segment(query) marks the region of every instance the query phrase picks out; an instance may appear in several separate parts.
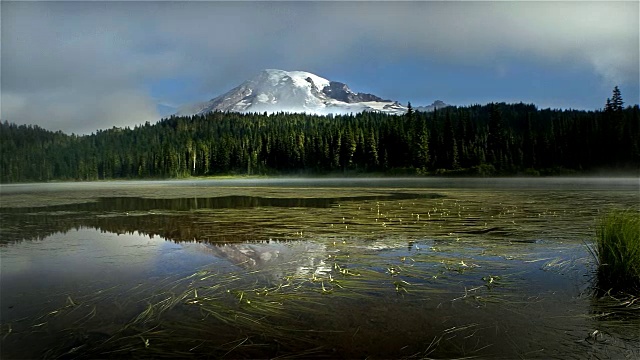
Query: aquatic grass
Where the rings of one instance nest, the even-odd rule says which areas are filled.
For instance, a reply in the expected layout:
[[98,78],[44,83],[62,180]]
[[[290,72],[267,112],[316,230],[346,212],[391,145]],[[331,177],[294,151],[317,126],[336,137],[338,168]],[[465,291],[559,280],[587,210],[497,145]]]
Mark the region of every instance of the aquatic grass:
[[[269,279],[268,268],[259,268],[251,271],[241,270],[224,273],[204,269],[187,276],[160,279],[154,284],[132,286],[129,291],[140,299],[133,302],[140,311],[107,339],[94,341],[87,346],[74,342],[58,347],[46,356],[98,357],[163,358],[205,355],[216,358],[293,357],[332,355],[331,345],[346,349],[353,335],[348,333],[348,321],[331,315],[348,309],[367,308],[382,301],[404,304],[408,313],[423,306],[428,301],[450,302],[462,310],[491,306],[500,306],[507,309],[520,307],[501,287],[508,285],[509,275],[487,273],[489,259],[431,252],[420,242],[423,252],[415,252],[416,262],[403,251],[381,257],[380,252],[367,249],[363,241],[348,239],[324,260],[331,265],[331,272],[313,273],[299,273],[292,270],[278,279]],[[424,345],[422,355],[440,352],[469,355],[476,351],[483,355],[492,342],[475,342],[473,334],[479,329],[456,324],[460,332],[445,328],[432,330],[433,343]],[[110,297],[116,292],[126,298],[127,290],[101,293]],[[74,299],[74,303],[88,303],[83,299]],[[81,315],[93,317],[89,310]],[[308,353],[303,349],[315,349]]]
[[626,292],[636,296],[640,295],[640,212],[629,210],[624,211],[616,210],[607,214],[600,219],[596,231],[596,241],[593,253],[598,263],[597,278],[597,285],[600,290],[607,292]]
[[[252,281],[237,281],[237,274],[215,274],[202,271],[183,279],[189,283],[182,293],[173,291],[161,291],[146,299],[149,303],[148,307],[132,320],[111,343],[100,349],[98,354],[130,356],[135,353],[160,358],[188,350],[209,351],[217,357],[250,357],[263,351],[272,351],[274,342],[287,349],[301,349],[303,344],[321,354],[328,350],[316,347],[320,338],[335,336],[340,337],[347,329],[331,325],[336,321],[326,314],[333,307],[348,302],[352,304],[369,303],[387,291],[389,295],[394,292],[408,299],[423,300],[442,291],[426,285],[425,280],[432,280],[433,269],[413,265],[405,259],[392,259],[384,266],[377,262],[375,254],[349,252],[349,255],[334,257],[335,262],[331,274],[294,274],[283,277],[280,283],[264,286]],[[226,345],[209,341],[212,331],[220,326],[226,327],[229,334],[237,334],[235,339],[229,339]],[[181,320],[178,315],[185,306],[196,309],[201,315],[201,324],[205,323],[209,326],[193,326],[192,320]],[[158,331],[151,335],[141,335],[148,326],[165,326],[170,323],[173,332]],[[188,349],[171,349],[169,345],[182,341]],[[473,300],[479,304],[493,301],[476,295]],[[283,353],[272,353],[281,356],[294,355]],[[480,292],[480,289],[469,289],[469,292]],[[254,275],[260,275],[260,271],[253,271]],[[439,282],[449,282],[444,277]],[[179,311],[172,314],[171,309]]]
[[[109,333],[107,339],[99,339],[84,347],[76,342],[67,343],[50,352],[48,356],[110,357],[157,358],[203,354],[214,357],[232,357],[293,356],[303,348],[317,349],[317,354],[332,354],[330,349],[317,347],[328,342],[345,347],[351,335],[346,333],[348,322],[333,315],[351,308],[366,307],[378,302],[393,302],[405,305],[408,313],[431,302],[454,305],[461,309],[474,309],[500,306],[511,312],[521,306],[518,298],[510,295],[510,276],[502,269],[498,272],[490,271],[493,260],[477,254],[479,249],[472,247],[471,253],[460,254],[458,247],[468,248],[473,242],[446,240],[438,245],[443,251],[430,250],[431,240],[414,242],[406,251],[406,240],[391,238],[384,242],[392,248],[375,248],[376,242],[355,237],[343,237],[334,246],[331,238],[318,239],[329,250],[322,256],[330,271],[315,272],[311,271],[299,272],[295,270],[301,262],[298,258],[281,264],[286,271],[277,279],[270,276],[271,268],[236,269],[226,273],[214,268],[195,270],[190,275],[172,276],[142,285],[138,284],[127,289],[120,287],[104,292],[99,291],[85,298],[73,298],[73,303],[82,305],[84,310],[78,315],[85,329],[102,325],[94,319],[96,310],[89,305],[102,299],[127,298],[129,310],[138,308],[138,313],[131,315],[121,328]],[[443,342],[455,353],[470,353],[463,348],[467,340],[454,338],[450,332]],[[461,348],[454,351],[450,344],[461,342]],[[438,337],[443,328],[429,333]],[[478,349],[483,352],[488,343],[484,342]],[[73,329],[75,333],[83,334],[83,329]]]
[[[541,310],[558,316],[553,303],[557,298],[538,290],[537,284],[527,283],[527,273],[553,270],[543,276],[556,278],[566,272],[574,273],[576,266],[564,256],[542,254],[533,239],[544,239],[556,250],[565,239],[568,249],[583,237],[596,212],[587,213],[577,220],[569,212],[572,204],[525,203],[519,195],[497,193],[478,202],[474,191],[450,192],[451,199],[421,199],[401,201],[342,201],[332,208],[274,208],[201,210],[188,214],[167,211],[137,219],[118,217],[94,223],[84,218],[88,226],[128,231],[163,227],[167,218],[175,223],[171,227],[190,231],[168,233],[170,240],[239,242],[245,240],[301,240],[321,245],[313,257],[324,261],[331,271],[314,273],[314,267],[297,259],[279,263],[275,273],[272,264],[217,264],[193,269],[189,276],[172,276],[166,279],[150,278],[134,287],[114,289],[85,298],[72,294],[75,305],[44,318],[50,324],[25,331],[56,332],[65,317],[80,321],[70,334],[80,342],[66,342],[47,357],[103,358],[108,357],[149,358],[198,357],[222,358],[307,357],[318,356],[333,357],[346,351],[349,357],[376,356],[375,350],[361,349],[378,343],[385,328],[389,339],[408,349],[403,353],[384,352],[386,357],[445,357],[466,356],[490,357],[497,347],[496,358],[527,357],[526,341],[519,338],[513,344],[520,347],[516,353],[504,348],[498,326],[510,325],[506,336],[523,335],[519,323],[508,324],[504,317],[519,319]],[[526,330],[532,341],[545,340],[547,329],[535,324]],[[105,316],[113,315],[109,306],[118,304],[117,330],[105,329]],[[613,320],[614,307],[603,309],[596,323],[619,321],[634,325],[627,319]],[[629,312],[637,311],[635,300],[615,295]],[[534,356],[553,356],[558,344],[551,342],[548,351]],[[0,336],[15,336],[14,330],[3,324]],[[306,266],[302,273],[293,269],[298,265]],[[609,330],[604,326],[594,328],[603,333]],[[495,331],[485,327],[496,322]],[[567,344],[574,340],[560,335]],[[325,189],[329,196],[336,191]],[[568,319],[582,325],[583,321]]]

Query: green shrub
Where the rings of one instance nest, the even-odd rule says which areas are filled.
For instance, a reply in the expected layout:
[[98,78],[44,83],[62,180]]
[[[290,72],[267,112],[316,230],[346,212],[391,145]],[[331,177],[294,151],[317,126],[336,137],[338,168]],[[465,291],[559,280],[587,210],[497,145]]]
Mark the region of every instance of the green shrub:
[[597,226],[595,254],[598,262],[598,286],[602,291],[630,292],[635,295],[640,294],[640,213],[636,211],[614,211],[601,218]]

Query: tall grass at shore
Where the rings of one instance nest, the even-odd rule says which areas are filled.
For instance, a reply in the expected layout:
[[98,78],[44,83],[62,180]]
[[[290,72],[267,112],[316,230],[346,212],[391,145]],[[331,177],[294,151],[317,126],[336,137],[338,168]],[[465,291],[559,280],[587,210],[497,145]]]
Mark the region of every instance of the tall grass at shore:
[[640,212],[629,210],[624,211],[616,210],[602,217],[597,225],[596,236],[595,256],[598,263],[598,271],[597,276],[599,288],[604,291],[625,292],[640,296]]

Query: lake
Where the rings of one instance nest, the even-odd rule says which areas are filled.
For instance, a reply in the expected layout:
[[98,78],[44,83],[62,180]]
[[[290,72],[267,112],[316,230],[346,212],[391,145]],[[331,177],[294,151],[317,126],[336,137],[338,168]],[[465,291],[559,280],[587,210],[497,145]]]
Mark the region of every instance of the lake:
[[640,306],[612,296],[595,296],[595,261],[590,252],[598,217],[612,209],[638,209],[640,202],[639,178],[448,179],[444,178],[376,179],[261,179],[99,182],[1,185],[0,190],[0,354],[2,358],[163,358],[190,357],[233,358],[313,357],[330,358],[640,358]]

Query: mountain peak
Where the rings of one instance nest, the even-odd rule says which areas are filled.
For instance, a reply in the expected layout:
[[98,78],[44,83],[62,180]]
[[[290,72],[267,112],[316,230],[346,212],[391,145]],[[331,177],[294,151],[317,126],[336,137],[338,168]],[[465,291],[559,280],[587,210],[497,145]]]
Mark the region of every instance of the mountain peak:
[[437,110],[451,106],[440,100],[436,100],[430,105],[424,106],[420,106],[415,108],[416,111],[429,112],[436,110]]
[[265,69],[259,73],[228,92],[205,103],[184,107],[179,111],[178,115],[204,114],[212,111],[251,112],[290,112],[318,114],[326,114],[355,113],[365,111],[378,111],[395,114],[402,114],[406,112],[406,108],[390,100],[385,100],[375,95],[355,92],[342,82],[332,81],[312,73],[304,71],[288,71],[277,69]]

